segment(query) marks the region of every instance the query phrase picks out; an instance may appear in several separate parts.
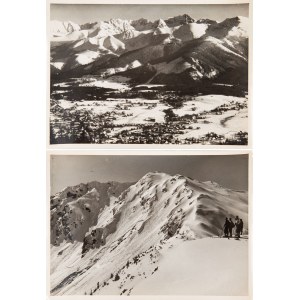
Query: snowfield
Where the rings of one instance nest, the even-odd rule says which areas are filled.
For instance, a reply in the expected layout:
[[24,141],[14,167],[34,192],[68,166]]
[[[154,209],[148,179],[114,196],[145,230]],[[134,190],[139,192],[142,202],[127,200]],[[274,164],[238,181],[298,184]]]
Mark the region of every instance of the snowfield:
[[200,240],[187,241],[172,248],[161,258],[158,271],[137,285],[132,292],[133,295],[205,295],[226,296],[248,296],[248,240],[240,240],[217,238],[205,238]]
[[99,53],[95,51],[93,51],[87,50],[83,52],[79,54],[78,53],[76,60],[79,64],[84,65],[88,64],[94,61],[99,55]]
[[[131,128],[127,128],[128,132],[132,132],[140,126],[158,124],[167,124],[166,111],[172,108],[173,113],[182,119],[189,118],[189,122],[183,121],[176,122],[181,126],[180,134],[174,132],[174,137],[180,141],[193,138],[198,139],[211,132],[227,138],[233,138],[237,132],[248,132],[248,117],[247,98],[221,95],[200,95],[193,99],[184,101],[181,108],[173,108],[167,103],[163,101],[155,99],[133,98],[128,99],[124,98],[116,98],[110,97],[105,100],[90,100],[72,101],[61,99],[53,101],[51,107],[52,112],[50,116],[51,120],[56,120],[63,122],[55,109],[60,108],[67,111],[72,115],[82,114],[88,112],[92,122],[97,116],[101,117],[108,113],[110,122],[116,127],[109,130],[108,136],[112,138],[120,131],[118,126],[126,126],[130,124]],[[129,88],[125,83],[118,83],[100,80],[80,84],[84,86],[95,86],[125,90]],[[64,91],[57,90],[52,93],[62,95]],[[222,113],[216,113],[215,109],[220,109]],[[60,84],[60,87],[66,87],[68,84]],[[203,118],[195,118],[196,115],[201,115]],[[59,110],[58,111],[64,118],[64,114]]]
[[190,125],[191,129],[184,134],[177,137],[180,139],[190,138],[197,137],[201,137],[209,132],[213,132],[220,135],[224,135],[227,138],[232,137],[236,132],[241,131],[248,131],[248,113],[246,109],[235,112],[226,112],[221,115],[210,115],[203,121]]
[[[119,111],[118,118],[114,122],[114,124],[125,124],[145,124],[152,122],[146,120],[150,118],[154,118],[156,122],[163,123],[165,122],[164,118],[166,114],[162,111],[168,108],[168,106],[160,103],[158,100],[151,100],[151,102],[144,99],[130,99],[130,103],[125,99],[108,98],[106,101],[82,101],[73,103],[69,101],[63,100],[59,100],[58,104],[65,109],[72,109],[78,111],[88,111],[100,115],[109,112],[114,112],[117,114]],[[119,109],[120,105],[122,107],[126,107],[126,109],[124,110]],[[149,106],[153,105],[154,103],[156,106],[149,109]],[[121,113],[124,111],[124,114]]]
[[103,80],[96,80],[88,83],[84,83],[79,86],[86,86],[93,87],[91,86],[107,88],[111,89],[122,90],[126,90],[130,89],[127,85],[113,81]]
[[199,113],[212,110],[223,104],[228,104],[232,101],[241,103],[246,99],[239,97],[238,97],[219,95],[208,95],[204,96],[198,96],[193,100],[185,102],[182,108],[178,109],[174,109],[174,113],[180,116],[182,116],[186,114],[191,114],[191,110],[194,108],[195,109],[193,113]]

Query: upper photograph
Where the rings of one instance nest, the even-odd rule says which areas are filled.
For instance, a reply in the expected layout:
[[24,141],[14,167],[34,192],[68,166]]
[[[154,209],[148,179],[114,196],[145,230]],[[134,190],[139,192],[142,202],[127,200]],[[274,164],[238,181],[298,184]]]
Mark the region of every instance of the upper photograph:
[[249,117],[249,41],[252,23],[249,17],[249,4],[54,4],[50,4],[48,29],[50,46],[49,70],[50,90],[48,112],[50,145],[56,144],[93,144],[97,145],[112,144],[134,145],[145,144],[168,145],[223,146],[248,146],[250,126]]

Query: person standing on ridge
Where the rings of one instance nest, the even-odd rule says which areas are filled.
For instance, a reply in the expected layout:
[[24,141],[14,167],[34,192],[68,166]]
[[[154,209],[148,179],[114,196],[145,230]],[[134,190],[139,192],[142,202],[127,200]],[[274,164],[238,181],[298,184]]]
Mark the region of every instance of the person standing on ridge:
[[232,231],[235,226],[235,225],[231,218],[229,218],[229,224],[230,222],[229,229],[229,236],[232,237]]
[[230,223],[227,217],[226,216],[224,227],[223,225],[224,236],[227,237],[228,237],[229,229],[230,227]]
[[240,235],[244,234],[243,233],[243,221],[241,218],[239,223],[240,229]]
[[238,238],[240,237],[240,221],[238,216],[236,216],[235,221],[235,237]]

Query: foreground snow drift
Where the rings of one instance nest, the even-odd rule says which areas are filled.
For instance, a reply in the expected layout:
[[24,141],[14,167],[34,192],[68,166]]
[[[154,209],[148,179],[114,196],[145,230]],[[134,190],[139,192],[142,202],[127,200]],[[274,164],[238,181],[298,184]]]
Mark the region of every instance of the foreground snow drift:
[[158,271],[140,283],[133,289],[132,294],[151,294],[190,295],[199,295],[240,296],[248,294],[248,241],[243,239],[241,240],[217,238],[205,238],[182,243],[172,249],[160,259]]

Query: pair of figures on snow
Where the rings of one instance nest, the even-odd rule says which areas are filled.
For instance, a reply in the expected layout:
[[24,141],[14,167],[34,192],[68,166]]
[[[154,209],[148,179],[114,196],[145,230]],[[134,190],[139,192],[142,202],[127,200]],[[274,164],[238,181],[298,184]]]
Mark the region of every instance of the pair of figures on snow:
[[227,237],[232,237],[233,230],[235,227],[235,237],[238,238],[243,234],[243,220],[237,216],[235,217],[235,221],[234,223],[230,217],[229,220],[226,216],[224,227],[223,225],[224,236]]

